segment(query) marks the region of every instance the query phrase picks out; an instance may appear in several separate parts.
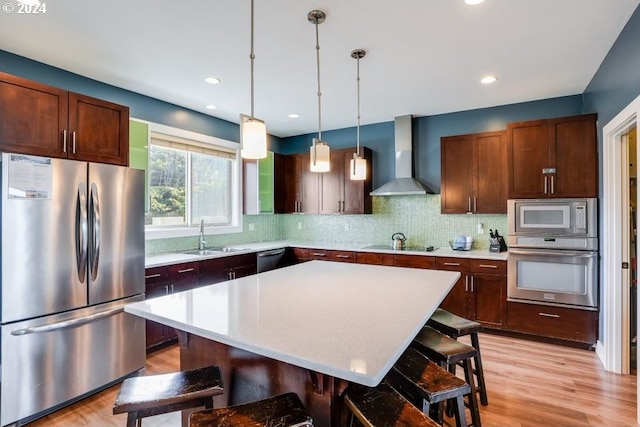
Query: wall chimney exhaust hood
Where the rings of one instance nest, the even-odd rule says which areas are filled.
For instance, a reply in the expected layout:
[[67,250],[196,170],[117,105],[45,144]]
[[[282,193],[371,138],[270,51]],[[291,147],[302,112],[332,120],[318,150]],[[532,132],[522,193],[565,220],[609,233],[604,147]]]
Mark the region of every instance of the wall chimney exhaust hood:
[[410,115],[396,117],[394,120],[395,130],[395,158],[396,166],[395,179],[370,192],[370,196],[416,195],[434,194],[433,192],[417,180],[412,177],[412,166],[413,162],[412,147],[412,119]]

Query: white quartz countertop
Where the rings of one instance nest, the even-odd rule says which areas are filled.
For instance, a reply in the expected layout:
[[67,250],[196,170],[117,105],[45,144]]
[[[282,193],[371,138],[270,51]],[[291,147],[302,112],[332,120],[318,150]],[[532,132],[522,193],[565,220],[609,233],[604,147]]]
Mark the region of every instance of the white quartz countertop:
[[486,259],[507,260],[508,252],[497,253],[493,253],[486,249],[478,249],[467,251],[452,250],[450,247],[435,248],[435,251],[393,250],[389,244],[389,249],[372,248],[368,248],[366,244],[327,243],[315,242],[307,242],[283,240],[281,241],[276,241],[230,245],[234,251],[211,255],[203,256],[186,254],[177,252],[171,253],[148,255],[145,258],[145,268],[155,267],[183,262],[194,261],[208,258],[230,256],[241,254],[287,247],[296,247],[314,249],[339,250],[365,252],[386,253],[392,254],[396,253],[426,256],[452,257]]
[[455,272],[321,261],[311,261],[305,263],[127,305],[124,311],[194,334],[270,358],[368,386],[376,386],[407,347],[461,275]]

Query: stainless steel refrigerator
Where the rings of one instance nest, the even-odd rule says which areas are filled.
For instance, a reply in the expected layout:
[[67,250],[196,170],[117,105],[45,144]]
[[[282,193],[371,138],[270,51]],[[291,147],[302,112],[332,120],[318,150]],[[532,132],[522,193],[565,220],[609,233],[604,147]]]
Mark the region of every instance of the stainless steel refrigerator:
[[144,300],[144,171],[117,166],[6,153],[1,154],[1,233],[0,390],[0,426],[36,418],[97,390],[144,367],[145,359],[144,320],[123,312],[124,304]]

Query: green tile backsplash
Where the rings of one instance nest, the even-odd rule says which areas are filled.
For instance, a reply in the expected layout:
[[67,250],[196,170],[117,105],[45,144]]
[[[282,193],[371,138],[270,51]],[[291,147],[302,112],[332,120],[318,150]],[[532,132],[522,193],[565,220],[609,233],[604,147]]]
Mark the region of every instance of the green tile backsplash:
[[[502,235],[506,235],[507,222],[506,215],[441,215],[440,210],[440,194],[421,196],[373,197],[373,215],[311,215],[287,214],[243,215],[244,232],[224,235],[209,235],[205,237],[208,246],[219,246],[278,240],[282,239],[323,243],[374,244],[391,244],[391,234],[401,231],[407,238],[407,245],[446,247],[455,235],[471,235],[474,239],[473,249],[488,249],[489,229],[498,229]],[[150,240],[146,241],[146,254],[152,254],[191,249],[196,249],[198,242],[198,236],[193,237]],[[477,234],[477,226],[480,222],[484,225],[485,234]],[[249,232],[250,224],[253,224],[254,230]]]

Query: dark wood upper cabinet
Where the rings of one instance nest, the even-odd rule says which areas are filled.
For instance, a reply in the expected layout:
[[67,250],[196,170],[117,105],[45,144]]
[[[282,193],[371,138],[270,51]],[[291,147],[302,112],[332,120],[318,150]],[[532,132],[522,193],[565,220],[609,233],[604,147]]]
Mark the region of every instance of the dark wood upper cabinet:
[[584,197],[598,197],[598,167],[596,129],[596,114],[560,118],[510,123],[507,126],[508,198]]
[[69,93],[69,128],[71,133],[69,158],[86,161],[124,165],[128,165],[129,145],[129,108],[124,106],[98,99],[74,93]]
[[86,161],[128,165],[129,149],[129,108],[124,106],[67,91],[19,77],[0,72],[0,116],[2,120],[0,127],[0,150],[49,157],[68,158]]
[[354,181],[350,179],[349,163],[356,148],[331,150],[331,167],[330,172],[318,173],[310,171],[310,158],[309,153],[301,153],[285,156],[276,167],[276,176],[279,172],[284,174],[283,185],[276,187],[276,193],[282,192],[280,205],[276,202],[276,213],[290,213],[331,214],[339,213],[352,214],[372,213],[372,203],[370,193],[372,189],[371,169],[372,163],[372,151],[361,146],[361,153],[367,161],[367,179],[363,181]]
[[446,214],[461,213],[506,213],[506,204],[507,196],[505,131],[498,131],[445,137],[441,138],[441,212]]

